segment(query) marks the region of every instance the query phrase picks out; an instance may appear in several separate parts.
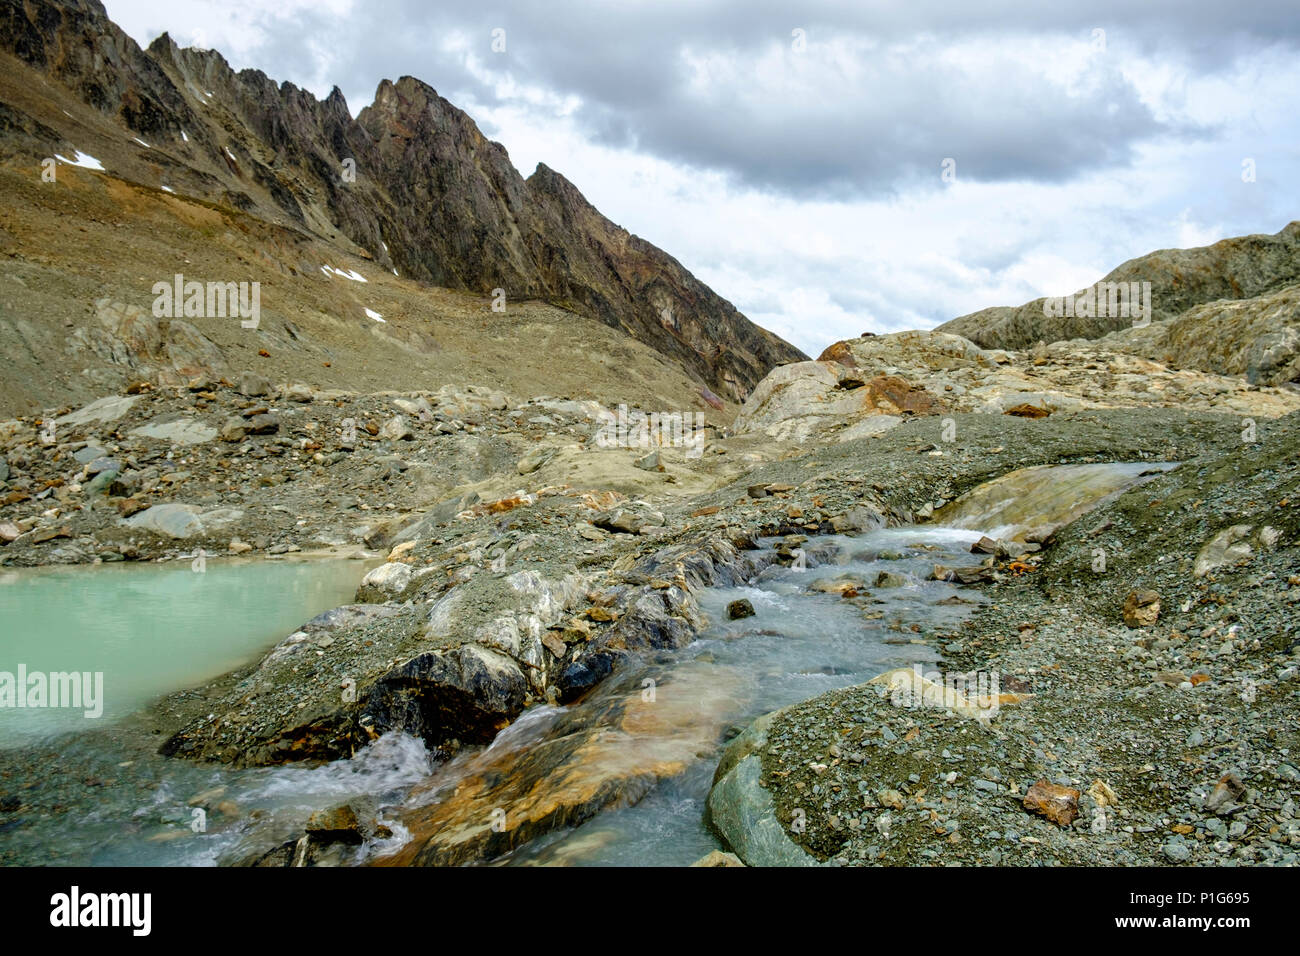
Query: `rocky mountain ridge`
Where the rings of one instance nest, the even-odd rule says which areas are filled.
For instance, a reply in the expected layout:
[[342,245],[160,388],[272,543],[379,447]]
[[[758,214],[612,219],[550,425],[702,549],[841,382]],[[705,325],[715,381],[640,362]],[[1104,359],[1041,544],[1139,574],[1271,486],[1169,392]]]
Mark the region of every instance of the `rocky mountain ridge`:
[[[96,0],[7,1],[0,9],[0,48],[15,71],[0,97],[0,128],[5,158],[94,155],[116,176],[233,209],[319,237],[410,279],[480,293],[503,289],[508,300],[540,299],[617,328],[661,352],[729,400],[740,401],[773,365],[803,357],[798,350],[754,325],[667,254],[604,218],[565,177],[541,164],[527,180],[514,169],[503,146],[486,139],[471,118],[414,77],[381,82],[374,102],[353,118],[337,87],[325,100],[254,70],[233,71],[218,52],[180,48],[164,33],[144,51],[110,21]],[[45,93],[58,83],[112,123],[89,131]],[[113,127],[121,136],[116,143],[103,137]]]
[[1290,223],[1274,235],[1252,235],[1229,238],[1202,248],[1160,250],[1129,260],[1107,274],[1098,283],[1150,283],[1150,324],[1122,315],[1049,315],[1043,297],[1017,307],[994,307],[961,316],[939,326],[937,330],[964,336],[985,349],[1020,349],[1073,339],[1105,340],[1107,348],[1141,356],[1176,367],[1232,375],[1245,375],[1253,384],[1280,385],[1300,379],[1300,311],[1295,305],[1300,287],[1300,223]]

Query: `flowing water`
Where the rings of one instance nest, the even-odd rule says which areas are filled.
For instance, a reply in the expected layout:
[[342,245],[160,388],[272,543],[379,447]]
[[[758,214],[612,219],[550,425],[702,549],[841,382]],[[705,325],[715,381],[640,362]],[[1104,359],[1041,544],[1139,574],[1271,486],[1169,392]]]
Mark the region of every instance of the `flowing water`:
[[[413,841],[389,863],[461,863],[515,848],[502,862],[595,865],[687,865],[718,846],[704,823],[704,803],[728,730],[768,711],[835,689],[861,683],[886,669],[937,660],[936,642],[984,599],[976,592],[930,578],[935,563],[963,567],[983,560],[969,551],[980,531],[912,527],[820,539],[808,548],[824,562],[803,570],[773,565],[748,586],[712,589],[700,597],[712,623],[691,646],[674,654],[648,655],[625,664],[591,696],[567,708],[540,708],[484,751],[445,766],[395,811]],[[747,598],[756,610],[754,617],[727,621],[726,605]]]
[[[963,527],[923,526],[812,540],[808,569],[771,566],[744,587],[711,589],[699,597],[711,623],[688,648],[631,658],[589,696],[567,707],[534,706],[486,747],[437,765],[419,740],[389,733],[353,758],[321,766],[239,770],[157,757],[158,740],[138,718],[111,719],[157,694],[209,678],[247,660],[316,613],[347,600],[362,570],[357,564],[251,565],[251,570],[125,569],[23,572],[0,580],[3,669],[23,659],[29,667],[103,669],[108,702],[102,722],[77,718],[79,733],[31,745],[32,737],[63,728],[57,723],[9,724],[10,749],[0,749],[0,863],[145,864],[209,865],[255,854],[297,837],[311,811],[357,800],[392,833],[356,848],[350,862],[450,864],[490,860],[504,865],[677,865],[691,863],[719,845],[704,824],[704,804],[725,739],[756,716],[836,688],[858,684],[889,668],[936,660],[943,638],[983,599],[977,591],[929,579],[934,564],[957,567],[979,563],[969,545],[987,531],[1009,538],[1035,525],[1058,523],[1152,474],[1151,466],[1114,465],[1079,471],[1038,472],[982,487],[953,505],[946,519]],[[753,603],[755,616],[730,622],[725,607],[741,597]],[[206,814],[202,829],[193,825],[198,808]]]

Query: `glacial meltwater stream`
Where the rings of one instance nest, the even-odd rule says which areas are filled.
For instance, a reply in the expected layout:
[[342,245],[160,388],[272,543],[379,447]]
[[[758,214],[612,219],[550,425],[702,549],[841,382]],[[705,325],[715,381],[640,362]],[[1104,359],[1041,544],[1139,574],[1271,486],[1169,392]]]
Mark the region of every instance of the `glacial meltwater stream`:
[[[608,710],[612,700],[622,701],[622,719],[613,725],[626,733],[608,747],[620,753],[622,763],[596,767],[549,769],[547,781],[562,773],[588,776],[611,788],[629,785],[642,773],[659,779],[643,798],[615,800],[610,810],[575,828],[540,837],[505,858],[511,864],[565,863],[572,865],[689,865],[720,845],[705,824],[705,801],[730,727],[738,728],[761,714],[837,688],[863,683],[884,670],[938,659],[937,635],[952,630],[983,598],[972,589],[930,579],[935,565],[971,566],[983,559],[969,551],[979,532],[916,527],[882,530],[859,536],[815,539],[805,546],[821,562],[802,570],[775,565],[760,574],[752,586],[713,589],[701,601],[714,624],[685,651],[623,671],[580,706]],[[754,617],[727,621],[727,603],[747,598],[756,609]],[[646,700],[647,681],[653,681],[653,700]],[[639,788],[632,785],[627,796],[640,797]],[[599,732],[610,732],[607,720]]]
[[[104,716],[94,721],[73,713],[0,711],[0,864],[204,865],[250,859],[299,836],[310,813],[350,801],[385,830],[349,852],[352,863],[643,865],[688,865],[719,845],[704,823],[705,801],[727,734],[761,714],[833,689],[863,682],[886,669],[938,659],[943,639],[983,598],[977,590],[932,579],[935,564],[953,568],[979,564],[969,545],[995,526],[1010,536],[1029,519],[1048,523],[1143,479],[1137,466],[1091,466],[1096,472],[1067,472],[1055,509],[1040,496],[1026,499],[1032,515],[1002,503],[1020,495],[1013,482],[994,487],[989,501],[973,496],[950,519],[966,527],[922,526],[809,539],[807,569],[771,565],[744,587],[716,588],[698,595],[710,623],[689,648],[628,659],[587,697],[567,706],[533,706],[489,745],[438,764],[419,740],[389,733],[351,759],[314,767],[290,766],[242,770],[158,756],[159,733],[138,710],[159,694],[203,682],[252,659],[318,612],[348,601],[364,570],[357,562],[209,564],[204,574],[193,574],[187,562],[173,566],[0,572],[0,669],[104,671]],[[727,603],[744,598],[754,605],[753,617],[727,620]],[[494,823],[502,812],[526,823],[503,837]],[[1052,476],[1026,473],[1022,479],[1036,488]]]

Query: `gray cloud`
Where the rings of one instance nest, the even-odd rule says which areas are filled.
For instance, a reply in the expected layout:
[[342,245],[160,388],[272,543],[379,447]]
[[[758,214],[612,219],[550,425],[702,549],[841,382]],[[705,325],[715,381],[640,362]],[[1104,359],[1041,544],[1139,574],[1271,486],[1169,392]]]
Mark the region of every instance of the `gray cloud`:
[[[770,0],[711,0],[674,7],[501,0],[491,7],[459,0],[432,7],[418,0],[360,5],[342,24],[317,15],[291,29],[271,29],[260,57],[270,72],[287,66],[312,76],[325,59],[336,83],[353,95],[374,89],[379,79],[409,72],[465,106],[509,104],[515,94],[497,89],[507,81],[581,99],[575,116],[593,140],[728,174],[739,185],[796,196],[844,199],[888,195],[920,185],[938,189],[940,161],[953,157],[960,178],[976,182],[1064,182],[1090,171],[1129,164],[1140,144],[1162,138],[1206,137],[1213,132],[1154,115],[1123,72],[1130,52],[1160,50],[1198,70],[1216,70],[1264,44],[1298,45],[1300,21],[1287,1],[1246,4],[1109,1],[1039,5],[1005,2],[957,5],[941,0],[867,4],[822,2],[804,3],[796,13]],[[1050,78],[1051,62],[1032,67],[1010,56],[1017,41],[1084,47],[1098,28],[1106,31],[1107,51],[1089,65],[1089,83],[1068,91]],[[943,56],[955,44],[988,48],[986,58],[957,63]],[[692,63],[714,66],[706,83],[693,83]],[[491,52],[492,30],[506,30],[506,53]],[[446,49],[445,40],[458,35],[469,39],[468,51]],[[325,47],[303,40],[342,35],[349,41]],[[792,51],[791,31],[806,31],[806,50]]]

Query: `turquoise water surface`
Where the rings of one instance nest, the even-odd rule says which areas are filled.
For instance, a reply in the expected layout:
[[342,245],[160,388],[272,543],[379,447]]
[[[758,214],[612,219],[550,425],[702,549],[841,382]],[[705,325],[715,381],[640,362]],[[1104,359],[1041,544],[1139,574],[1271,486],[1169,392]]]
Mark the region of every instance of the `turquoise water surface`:
[[[189,559],[161,564],[10,570],[0,570],[0,748],[30,743],[50,735],[104,724],[139,709],[160,695],[208,681],[250,661],[318,613],[350,601],[366,568],[360,562],[343,560],[218,560],[207,558],[199,572]],[[4,700],[6,673],[17,677],[20,664],[28,673],[79,672],[90,692],[102,673],[102,715],[87,718],[85,707],[19,707]]]

